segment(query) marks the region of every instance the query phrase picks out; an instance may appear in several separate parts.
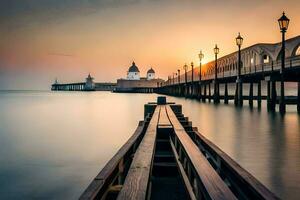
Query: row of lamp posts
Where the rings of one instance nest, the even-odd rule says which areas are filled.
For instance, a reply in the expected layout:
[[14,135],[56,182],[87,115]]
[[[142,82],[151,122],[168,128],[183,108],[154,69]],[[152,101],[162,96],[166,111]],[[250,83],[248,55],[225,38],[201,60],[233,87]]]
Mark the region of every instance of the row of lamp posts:
[[[289,24],[289,17],[288,19],[283,11],[283,14],[278,20],[279,25],[282,35],[281,61],[281,81],[280,88],[281,86],[280,107],[280,112],[283,113],[285,112],[285,108],[284,85],[284,80],[285,58],[285,34],[288,28]],[[238,47],[238,71],[237,80],[238,96],[237,105],[242,107],[243,103],[243,99],[241,71],[242,64],[241,59],[241,47],[243,43],[243,38],[239,33],[237,37],[236,38],[236,44]],[[217,59],[218,59],[217,55],[218,55],[220,51],[216,43],[214,50],[215,58],[215,68],[214,73],[215,71],[214,86],[214,101],[215,103],[219,103],[219,86],[217,82],[217,72],[218,74],[217,65]],[[200,86],[202,79],[201,75],[202,61],[203,57],[204,59],[204,55],[201,50],[198,56],[200,61],[199,70],[199,88],[201,88]],[[186,63],[183,67],[183,68],[185,75],[185,84],[187,84],[187,74],[188,66]],[[180,69],[177,70],[178,73],[173,73],[173,84],[174,82],[174,75],[178,75],[178,82],[180,85]],[[194,77],[194,67],[193,63],[191,63],[192,71],[192,78],[191,82],[193,87]]]

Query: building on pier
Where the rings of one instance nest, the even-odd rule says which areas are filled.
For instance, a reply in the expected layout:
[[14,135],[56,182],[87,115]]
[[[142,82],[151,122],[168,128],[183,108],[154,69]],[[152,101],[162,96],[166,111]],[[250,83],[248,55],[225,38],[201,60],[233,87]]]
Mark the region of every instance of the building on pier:
[[132,66],[130,66],[128,71],[127,74],[127,80],[140,80],[140,72],[138,68],[135,63],[134,61],[132,64]]
[[164,81],[164,80],[155,77],[155,72],[153,68],[151,67],[147,72],[146,77],[140,77],[140,71],[134,61],[131,66],[130,66],[128,70],[126,79],[122,79],[122,78],[117,80],[117,86],[114,91],[117,92],[140,92],[144,93],[153,92],[153,88],[156,88],[161,85]]
[[155,72],[152,67],[147,71],[147,80],[150,80],[155,79]]
[[95,84],[93,80],[95,79],[92,77],[91,78],[90,72],[88,76],[86,79],[85,86],[85,90],[88,90],[86,91],[91,90],[95,90]]

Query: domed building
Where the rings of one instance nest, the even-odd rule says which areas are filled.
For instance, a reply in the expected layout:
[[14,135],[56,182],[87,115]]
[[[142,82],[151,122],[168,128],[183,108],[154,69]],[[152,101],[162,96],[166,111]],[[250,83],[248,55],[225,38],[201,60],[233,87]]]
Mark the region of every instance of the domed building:
[[152,68],[152,66],[147,72],[147,80],[150,80],[155,79],[155,72]]
[[94,80],[93,76],[92,78],[89,72],[87,79],[86,77],[85,88],[85,90],[89,91],[90,90],[94,90],[95,88],[95,84],[93,80]]
[[153,68],[152,67],[148,70],[146,75],[145,77],[141,77],[139,68],[136,66],[135,62],[132,62],[132,64],[129,68],[127,72],[127,76],[124,80],[123,78],[117,79],[117,85],[115,89],[114,88],[114,92],[137,92],[146,93],[153,92],[154,88],[156,88],[160,86],[164,81],[164,80],[155,77],[155,72]]
[[130,66],[128,71],[127,74],[127,80],[140,80],[140,72],[138,68],[135,64],[135,61],[134,63],[133,61],[132,66]]

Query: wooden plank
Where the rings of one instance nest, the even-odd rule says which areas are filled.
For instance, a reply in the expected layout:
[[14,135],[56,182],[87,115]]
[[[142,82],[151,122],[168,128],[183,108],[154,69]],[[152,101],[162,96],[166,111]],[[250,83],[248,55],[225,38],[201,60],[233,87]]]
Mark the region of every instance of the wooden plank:
[[171,139],[170,140],[171,147],[175,157],[176,162],[178,167],[183,180],[185,184],[185,186],[190,196],[190,199],[192,200],[196,200],[195,193],[194,195],[193,189],[186,174],[182,165],[179,160],[179,157],[177,153],[174,145]]
[[177,119],[171,108],[167,104],[167,112],[170,120],[174,128],[175,133],[192,163],[201,182],[203,186],[203,190],[204,194],[207,198],[218,200],[225,199],[237,199],[234,195],[217,173],[212,167],[204,156],[200,151],[196,145],[188,135],[180,123]]
[[155,142],[157,130],[157,125],[158,123],[161,106],[157,106],[151,119],[143,139],[140,144],[135,154],[131,165],[127,175],[122,189],[119,194],[117,199],[121,200],[122,199],[126,200],[131,199],[135,199],[139,200],[146,199],[147,195],[147,191],[151,169],[155,146]]
[[261,183],[253,176],[247,171],[243,168],[229,156],[213,143],[202,135],[202,134],[197,131],[194,131],[198,136],[202,142],[206,144],[211,150],[212,151],[220,157],[222,164],[227,166],[239,181],[243,184],[245,184],[248,190],[251,189],[251,191],[257,195],[257,198],[264,199],[280,199],[277,197]]
[[168,117],[166,109],[166,106],[161,106],[160,114],[159,115],[158,128],[172,128],[172,125]]
[[113,171],[115,171],[118,166],[119,163],[124,156],[136,141],[138,138],[142,133],[145,125],[143,121],[140,121],[137,128],[134,133],[128,140],[111,159],[93,180],[90,184],[82,194],[79,199],[81,200],[90,199],[95,199],[101,189],[104,185],[106,182],[106,184],[110,184],[111,183],[107,183],[108,179],[113,175]]

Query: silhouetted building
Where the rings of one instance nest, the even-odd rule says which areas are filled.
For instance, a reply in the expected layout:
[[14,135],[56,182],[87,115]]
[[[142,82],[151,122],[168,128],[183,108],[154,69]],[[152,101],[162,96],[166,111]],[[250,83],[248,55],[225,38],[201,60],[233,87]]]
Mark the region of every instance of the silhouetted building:
[[127,72],[127,78],[125,79],[118,79],[117,82],[117,86],[114,91],[119,92],[152,92],[154,88],[159,87],[164,80],[157,78],[155,78],[155,72],[153,68],[151,67],[147,72],[146,77],[140,77],[140,72],[138,68],[135,63],[134,61]]

